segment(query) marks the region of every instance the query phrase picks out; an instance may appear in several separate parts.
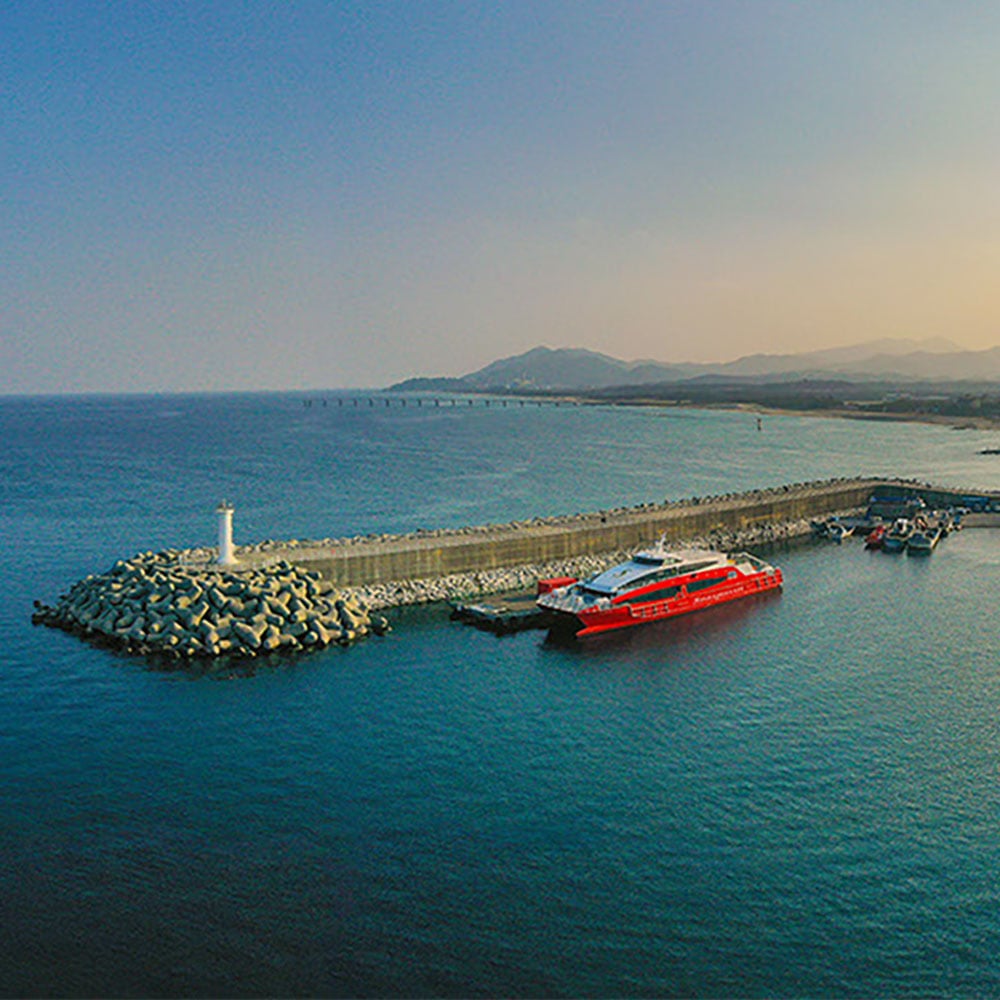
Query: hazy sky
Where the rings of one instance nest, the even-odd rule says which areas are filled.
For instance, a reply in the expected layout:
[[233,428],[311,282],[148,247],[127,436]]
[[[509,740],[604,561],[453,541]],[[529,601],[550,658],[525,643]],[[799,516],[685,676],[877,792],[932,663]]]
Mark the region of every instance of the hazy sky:
[[945,2],[536,2],[121,2],[0,0],[0,392],[310,388],[381,385],[415,374],[461,374],[536,345],[585,347],[623,357],[698,362],[840,345],[878,337],[947,337],[970,349],[1000,344],[1000,3]]

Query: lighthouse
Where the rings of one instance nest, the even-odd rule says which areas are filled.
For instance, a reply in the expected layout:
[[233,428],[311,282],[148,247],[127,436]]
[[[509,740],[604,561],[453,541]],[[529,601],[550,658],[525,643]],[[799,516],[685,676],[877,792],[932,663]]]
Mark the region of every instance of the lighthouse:
[[219,553],[217,563],[223,566],[231,566],[236,563],[232,535],[232,521],[234,509],[224,498],[216,509],[218,520]]

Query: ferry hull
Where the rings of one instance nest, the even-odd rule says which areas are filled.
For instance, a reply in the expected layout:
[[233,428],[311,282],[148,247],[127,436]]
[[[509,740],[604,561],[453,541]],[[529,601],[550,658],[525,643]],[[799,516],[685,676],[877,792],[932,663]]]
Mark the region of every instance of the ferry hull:
[[592,608],[573,613],[557,611],[553,626],[556,630],[574,632],[577,639],[635,626],[673,618],[759,594],[781,589],[783,584],[782,574],[779,568],[741,578],[711,590],[691,594],[685,593],[665,600],[644,602],[623,601],[608,608]]

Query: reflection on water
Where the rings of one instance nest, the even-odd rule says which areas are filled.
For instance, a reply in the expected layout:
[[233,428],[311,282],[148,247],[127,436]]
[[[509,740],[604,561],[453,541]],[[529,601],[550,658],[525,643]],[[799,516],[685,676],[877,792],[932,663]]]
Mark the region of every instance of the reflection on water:
[[870,471],[996,487],[1000,467],[973,454],[990,435],[938,428],[769,417],[762,433],[741,413],[603,409],[346,412],[289,396],[42,402],[0,400],[0,545],[5,668],[0,674],[0,838],[5,864],[0,876],[1,982],[7,994],[332,995],[980,996],[1000,993],[1000,850],[995,832],[1000,799],[1000,676],[995,609],[1000,603],[1000,532],[967,530],[945,540],[926,561],[865,552],[861,542],[781,548],[768,555],[784,571],[785,591],[565,646],[532,631],[500,638],[450,621],[444,605],[395,612],[390,636],[269,664],[231,682],[156,670],[29,623],[31,598],[53,599],[78,577],[140,549],[214,543],[214,507],[224,494],[236,501],[236,540],[320,536],[498,521]]

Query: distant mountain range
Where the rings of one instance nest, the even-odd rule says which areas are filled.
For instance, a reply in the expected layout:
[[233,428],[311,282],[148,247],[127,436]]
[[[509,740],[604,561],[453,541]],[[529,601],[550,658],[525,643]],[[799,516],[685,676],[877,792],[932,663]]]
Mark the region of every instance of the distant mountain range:
[[881,339],[841,348],[787,355],[752,355],[722,364],[663,363],[649,360],[626,362],[601,353],[577,348],[565,349],[537,348],[516,356],[499,360],[460,378],[412,378],[391,387],[396,390],[464,391],[573,391],[698,380],[702,382],[737,380],[776,382],[833,377],[850,381],[951,382],[968,380],[980,383],[1000,380],[1000,347],[979,351],[962,350],[942,337],[928,340]]

